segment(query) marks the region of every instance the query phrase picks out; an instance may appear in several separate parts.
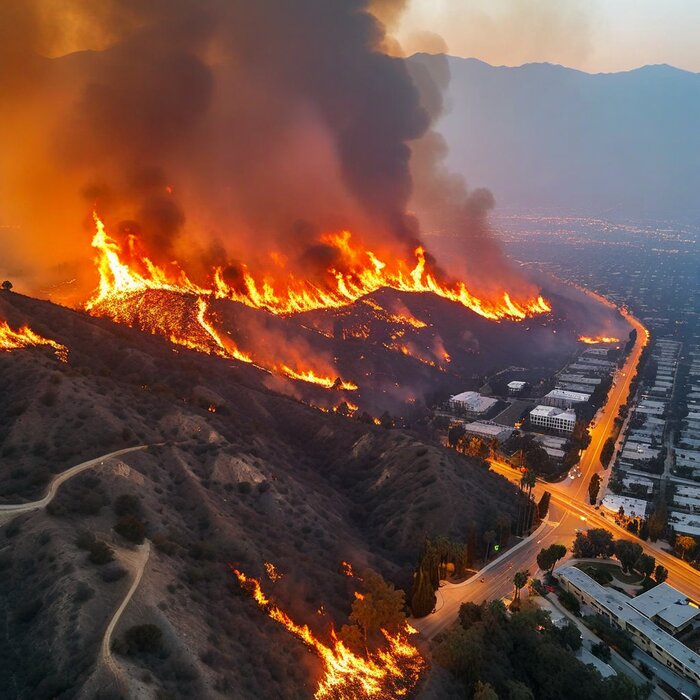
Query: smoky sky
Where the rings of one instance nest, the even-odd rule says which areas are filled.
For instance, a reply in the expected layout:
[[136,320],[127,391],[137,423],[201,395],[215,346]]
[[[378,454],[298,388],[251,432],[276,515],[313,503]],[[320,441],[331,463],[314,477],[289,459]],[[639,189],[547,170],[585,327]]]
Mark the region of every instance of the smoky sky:
[[19,252],[58,267],[88,258],[90,209],[96,205],[112,232],[137,233],[156,260],[179,259],[192,269],[243,258],[252,264],[279,249],[288,263],[308,270],[334,254],[318,244],[321,230],[348,228],[367,241],[405,252],[420,236],[418,219],[408,211],[416,201],[423,209],[431,200],[461,210],[463,224],[478,231],[493,201],[485,191],[468,192],[441,170],[445,146],[429,128],[442,109],[440,79],[413,76],[405,59],[386,54],[387,32],[377,17],[396,17],[404,7],[402,0],[382,0],[375,14],[368,0],[43,0],[4,0],[0,5],[0,104],[7,117],[0,133],[0,219],[23,227],[24,241],[13,241]]

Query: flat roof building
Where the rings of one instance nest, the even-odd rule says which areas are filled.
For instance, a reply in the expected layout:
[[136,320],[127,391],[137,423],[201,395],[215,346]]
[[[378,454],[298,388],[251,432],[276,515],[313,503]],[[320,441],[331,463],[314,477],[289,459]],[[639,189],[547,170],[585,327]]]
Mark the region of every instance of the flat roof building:
[[574,410],[570,409],[563,410],[555,406],[550,406],[538,405],[530,413],[530,423],[534,426],[548,428],[565,433],[572,433],[575,426],[577,418]]
[[700,616],[700,608],[676,589],[666,583],[662,583],[628,601],[630,605],[673,635],[677,635],[692,625],[693,621]]
[[[678,640],[645,615],[632,606],[633,599],[611,588],[603,587],[581,570],[573,566],[563,566],[555,574],[563,588],[573,594],[582,602],[614,626],[624,630],[630,634],[634,644],[668,668],[681,676],[690,679],[695,685],[700,685],[700,656]],[[652,609],[653,605],[650,601],[646,601],[647,608]]]
[[568,391],[560,389],[554,389],[546,394],[541,401],[545,405],[554,406],[562,408],[570,408],[575,404],[588,402],[592,394]]
[[601,505],[612,512],[618,513],[622,506],[625,515],[629,517],[645,517],[649,506],[648,502],[642,499],[608,493],[603,498]]
[[489,439],[495,439],[500,442],[504,442],[513,435],[514,429],[509,427],[487,421],[477,421],[463,424],[467,434],[473,435],[479,437]]
[[521,393],[527,385],[527,382],[523,381],[515,380],[508,383],[507,385],[509,392],[509,394],[514,395]]
[[485,414],[499,402],[494,398],[483,396],[477,392],[473,391],[467,391],[451,397],[449,401],[450,407],[454,410],[472,415],[479,416]]

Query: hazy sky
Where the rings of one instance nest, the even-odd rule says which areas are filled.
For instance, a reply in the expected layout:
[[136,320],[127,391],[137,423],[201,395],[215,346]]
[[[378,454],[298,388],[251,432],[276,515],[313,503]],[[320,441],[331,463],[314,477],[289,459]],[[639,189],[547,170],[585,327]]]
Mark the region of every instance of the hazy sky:
[[407,52],[434,49],[435,43],[420,33],[435,32],[444,38],[450,54],[475,57],[496,65],[519,65],[523,63],[545,61],[562,64],[591,72],[605,72],[626,70],[646,64],[665,63],[700,73],[700,0],[407,0],[407,8],[397,32],[398,37]]

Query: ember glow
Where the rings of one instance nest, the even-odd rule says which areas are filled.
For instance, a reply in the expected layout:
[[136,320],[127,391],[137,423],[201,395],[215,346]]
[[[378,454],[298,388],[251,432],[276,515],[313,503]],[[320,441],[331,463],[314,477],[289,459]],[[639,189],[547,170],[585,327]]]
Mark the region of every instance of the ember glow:
[[592,345],[599,344],[614,344],[620,342],[620,339],[616,337],[606,336],[597,336],[593,337],[589,336],[579,336],[578,340],[583,343]]
[[17,330],[13,330],[6,321],[0,321],[0,351],[12,351],[25,348],[41,346],[48,346],[53,348],[58,359],[63,362],[67,362],[68,356],[68,349],[64,346],[50,339],[44,338],[25,325],[21,327]]
[[141,250],[137,238],[129,235],[123,247],[109,236],[101,219],[95,213],[96,232],[91,243],[98,253],[95,260],[99,275],[98,288],[86,305],[86,310],[97,316],[106,316],[117,322],[139,327],[153,334],[166,337],[173,343],[193,350],[255,365],[270,372],[330,389],[353,391],[359,387],[352,382],[343,380],[314,367],[293,367],[286,363],[261,361],[252,353],[242,349],[229,337],[219,332],[211,320],[210,307],[213,291],[192,283],[185,273],[174,263],[168,271],[159,267]]
[[258,580],[249,577],[229,564],[240,585],[250,592],[256,603],[273,619],[301,640],[318,655],[323,664],[324,672],[314,695],[316,699],[352,700],[369,699],[388,700],[406,695],[416,685],[425,666],[425,662],[415,646],[409,642],[408,637],[416,631],[407,624],[404,630],[395,636],[384,633],[387,643],[386,648],[368,654],[367,658],[355,654],[340,641],[332,629],[330,646],[319,640],[307,625],[299,625],[265,596]]

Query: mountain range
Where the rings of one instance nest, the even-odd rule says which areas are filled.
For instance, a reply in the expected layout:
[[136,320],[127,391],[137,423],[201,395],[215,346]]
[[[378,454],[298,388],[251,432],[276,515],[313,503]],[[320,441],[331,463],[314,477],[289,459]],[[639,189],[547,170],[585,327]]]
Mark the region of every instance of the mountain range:
[[489,187],[495,196],[499,209],[603,215],[666,217],[688,220],[700,214],[697,196],[700,176],[700,75],[665,65],[650,65],[626,72],[603,74],[590,74],[553,64],[528,64],[518,67],[496,67],[475,59],[416,54],[410,60],[422,62],[432,73],[443,68],[446,59],[452,76],[446,97],[449,107],[436,126],[450,145],[449,165],[464,176],[472,187]]

